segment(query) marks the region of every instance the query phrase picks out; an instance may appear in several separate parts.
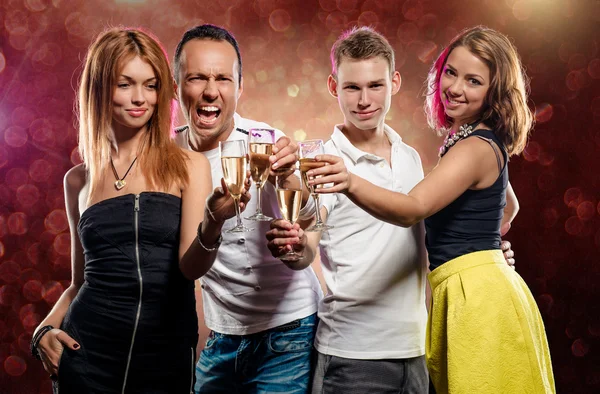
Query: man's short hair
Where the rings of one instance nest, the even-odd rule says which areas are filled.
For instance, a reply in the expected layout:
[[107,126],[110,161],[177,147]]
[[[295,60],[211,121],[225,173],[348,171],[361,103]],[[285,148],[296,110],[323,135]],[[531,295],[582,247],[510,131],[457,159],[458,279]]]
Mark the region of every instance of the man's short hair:
[[238,61],[238,82],[241,83],[242,73],[242,62],[241,55],[237,41],[229,31],[221,27],[210,24],[203,24],[190,29],[186,31],[177,46],[174,57],[174,77],[177,82],[179,82],[179,75],[182,49],[186,43],[194,39],[221,41],[226,41],[235,49]]
[[343,57],[355,60],[361,60],[370,59],[374,57],[381,56],[387,60],[390,68],[390,75],[395,71],[395,63],[394,50],[384,36],[369,27],[364,26],[362,27],[355,27],[343,33],[333,45],[331,51],[332,76],[337,77],[337,71]]

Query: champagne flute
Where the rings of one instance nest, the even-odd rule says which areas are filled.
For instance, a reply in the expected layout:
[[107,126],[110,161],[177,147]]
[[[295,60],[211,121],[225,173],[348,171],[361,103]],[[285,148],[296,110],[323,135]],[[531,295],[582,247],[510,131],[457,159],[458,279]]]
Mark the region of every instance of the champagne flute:
[[257,189],[257,200],[256,211],[252,216],[246,217],[246,219],[258,221],[271,221],[273,218],[263,214],[261,201],[262,191],[264,185],[269,175],[269,170],[270,166],[269,157],[271,156],[275,140],[275,130],[271,129],[253,128],[249,130],[249,147],[250,167],[251,175]]
[[315,156],[324,154],[324,150],[323,141],[319,139],[314,140],[307,140],[299,143],[300,169],[301,175],[304,182],[308,188],[315,202],[316,212],[316,223],[305,230],[311,232],[316,232],[333,228],[335,226],[327,225],[321,220],[319,200],[319,194],[315,192],[315,188],[313,185],[309,185],[308,181],[310,180],[306,173],[311,169],[320,167],[324,164],[315,160]]
[[236,212],[237,222],[236,226],[226,231],[227,233],[238,232],[246,232],[254,230],[244,226],[241,219],[239,203],[246,176],[246,170],[248,161],[247,148],[245,141],[241,140],[234,141],[225,141],[219,142],[219,145],[223,176],[229,192],[233,198]]
[[[293,176],[286,175],[276,176],[276,191],[277,199],[282,218],[288,221],[293,225],[297,221],[301,207],[302,201],[302,188],[300,180]],[[304,256],[298,253],[292,248],[292,250],[279,257],[280,260],[285,261],[297,261]]]

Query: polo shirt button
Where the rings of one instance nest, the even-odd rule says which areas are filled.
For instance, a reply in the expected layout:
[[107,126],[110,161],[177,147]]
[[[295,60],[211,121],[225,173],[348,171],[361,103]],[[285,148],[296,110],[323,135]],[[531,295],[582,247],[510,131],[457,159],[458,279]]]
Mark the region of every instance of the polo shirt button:
[[240,244],[244,244],[245,242],[245,240],[246,239],[242,238],[238,240],[239,245]]
[[260,291],[261,290],[261,286],[258,285],[253,288],[257,291]]
[[384,163],[380,163],[380,168],[384,168],[385,166],[385,164]]

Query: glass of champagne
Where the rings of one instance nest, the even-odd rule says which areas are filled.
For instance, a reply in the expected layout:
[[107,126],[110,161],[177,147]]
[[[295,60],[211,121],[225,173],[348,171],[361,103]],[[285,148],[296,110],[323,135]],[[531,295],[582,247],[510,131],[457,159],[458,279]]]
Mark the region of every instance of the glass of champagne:
[[[282,218],[293,224],[297,221],[302,203],[302,186],[300,181],[296,176],[283,175],[276,177],[276,191],[277,199]],[[285,261],[298,261],[303,255],[298,253],[292,249],[292,250],[279,257],[280,260]]]
[[316,223],[305,230],[305,231],[316,232],[333,228],[333,226],[327,225],[322,221],[320,213],[319,194],[315,193],[315,188],[313,185],[309,185],[308,181],[310,180],[306,173],[311,169],[320,167],[324,164],[315,160],[315,156],[324,154],[324,150],[323,141],[319,139],[314,140],[307,140],[299,143],[300,170],[303,181],[308,188],[315,202],[316,214]]
[[249,130],[249,149],[250,167],[251,175],[257,189],[257,200],[256,211],[252,216],[246,217],[246,219],[258,221],[269,221],[274,219],[262,213],[261,195],[263,187],[269,175],[270,164],[269,159],[271,155],[275,141],[275,130],[271,129],[253,128]]
[[236,211],[237,223],[235,227],[226,231],[227,233],[252,231],[253,229],[244,226],[241,218],[239,204],[246,176],[246,170],[248,162],[247,146],[244,140],[237,140],[233,141],[225,141],[219,142],[220,155],[224,179],[228,190],[234,201]]

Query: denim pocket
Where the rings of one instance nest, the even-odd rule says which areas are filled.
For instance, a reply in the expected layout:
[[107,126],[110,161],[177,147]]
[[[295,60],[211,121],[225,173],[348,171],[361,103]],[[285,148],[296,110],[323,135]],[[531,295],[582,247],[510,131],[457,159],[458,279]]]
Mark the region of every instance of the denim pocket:
[[211,330],[208,337],[207,338],[204,348],[204,350],[207,350],[211,348],[217,341],[223,337],[223,334],[221,334]]
[[294,330],[278,332],[277,331],[269,333],[268,344],[270,350],[276,353],[299,352],[313,349],[312,348],[314,339],[314,332],[313,327],[301,327]]

